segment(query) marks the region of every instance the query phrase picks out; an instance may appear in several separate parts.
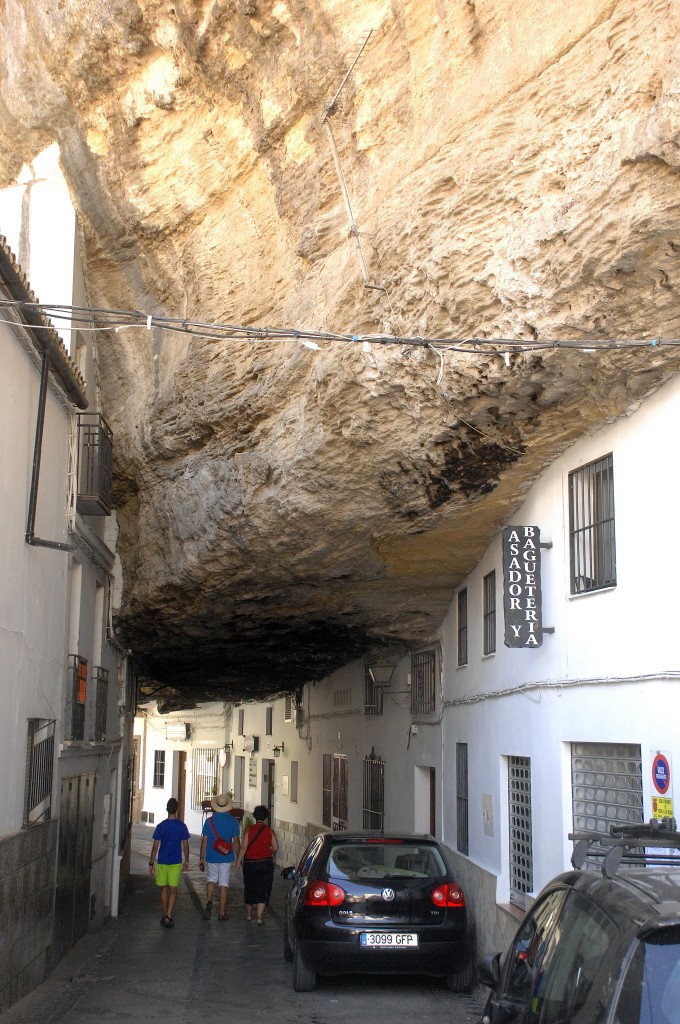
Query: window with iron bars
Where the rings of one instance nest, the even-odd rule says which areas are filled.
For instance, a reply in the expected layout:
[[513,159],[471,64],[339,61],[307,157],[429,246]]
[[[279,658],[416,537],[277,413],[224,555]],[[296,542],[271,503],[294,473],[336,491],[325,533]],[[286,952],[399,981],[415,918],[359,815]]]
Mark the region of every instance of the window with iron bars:
[[456,743],[456,798],[457,820],[457,850],[464,855],[469,855],[469,836],[468,813],[469,806],[468,785],[468,745],[464,743]]
[[508,760],[509,853],[510,857],[510,902],[526,910],[525,895],[533,891],[533,856],[532,833],[531,780],[531,766],[529,758],[510,756]]
[[570,584],[570,591],[573,595],[616,585],[616,559],[613,466],[613,457],[611,453],[569,473]]
[[54,752],[55,720],[28,719],[27,754],[23,827],[27,827],[51,818],[52,794],[54,771]]
[[201,809],[202,801],[210,798],[220,789],[218,780],[219,770],[219,754],[215,748],[195,748],[192,752],[193,770],[193,784],[192,805],[193,809]]
[[368,716],[379,715],[383,714],[383,696],[384,692],[383,687],[375,685],[373,677],[370,672],[369,667],[364,667],[364,714]]
[[457,663],[459,667],[467,665],[468,661],[468,651],[467,588],[458,592],[457,599]]
[[94,740],[98,742],[104,742],[106,739],[107,721],[108,701],[108,685],[109,677],[108,670],[102,667],[98,666],[92,668],[92,679],[95,689],[95,709]]
[[237,735],[242,736],[245,734],[244,723],[244,709],[238,709],[237,718]]
[[496,575],[494,570],[483,578],[483,651],[486,656],[496,652]]
[[154,754],[154,761],[153,784],[153,788],[164,788],[165,772],[165,750],[156,750]]
[[364,759],[363,784],[363,829],[382,830],[384,826],[384,791],[385,763],[372,747],[371,754]]
[[265,735],[270,736],[273,734],[273,707],[270,706],[265,708]]
[[77,655],[69,655],[69,662],[71,677],[71,689],[70,712],[71,728],[70,739],[78,741],[84,740],[85,734],[85,720],[87,693],[87,678],[88,664],[87,660]]
[[424,651],[414,652],[411,657],[411,714],[431,713],[435,710],[436,652],[432,649]]

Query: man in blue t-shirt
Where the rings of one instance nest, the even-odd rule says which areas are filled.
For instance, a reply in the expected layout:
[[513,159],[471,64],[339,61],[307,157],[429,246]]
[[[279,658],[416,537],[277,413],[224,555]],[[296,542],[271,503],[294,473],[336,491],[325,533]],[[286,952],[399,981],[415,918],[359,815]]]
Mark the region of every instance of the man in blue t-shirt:
[[[169,798],[166,807],[169,817],[158,824],[153,833],[153,844],[149,864],[150,875],[156,874],[156,883],[161,889],[161,899],[163,914],[161,925],[168,927],[174,927],[174,921],[172,916],[182,869],[189,870],[189,841],[190,835],[186,825],[177,818],[178,802],[175,798]],[[157,854],[157,868],[155,863]]]
[[[211,806],[214,812],[204,823],[202,832],[199,867],[203,871],[207,863],[207,880],[206,891],[207,895],[206,914],[210,916],[213,905],[212,899],[215,885],[219,886],[220,921],[227,921],[228,891],[231,865],[240,851],[240,826],[238,820],[228,812],[233,806],[231,798],[228,794],[221,794],[211,799]],[[231,845],[231,850],[227,853],[221,853],[214,848],[214,842],[219,837]]]

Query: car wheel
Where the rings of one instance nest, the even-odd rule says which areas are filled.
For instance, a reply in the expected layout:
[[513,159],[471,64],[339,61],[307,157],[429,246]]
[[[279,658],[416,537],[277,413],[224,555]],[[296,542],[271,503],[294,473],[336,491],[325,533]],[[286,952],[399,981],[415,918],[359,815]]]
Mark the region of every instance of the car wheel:
[[288,919],[284,917],[283,932],[283,954],[285,962],[292,962],[294,958],[293,950],[290,943],[289,932]]
[[475,975],[475,968],[474,961],[470,961],[464,968],[450,971],[446,977],[447,986],[450,991],[457,993],[467,993],[471,992],[474,985]]
[[293,957],[293,987],[296,992],[304,992],[313,991],[316,986],[316,973],[305,965],[300,954],[299,947],[296,947]]

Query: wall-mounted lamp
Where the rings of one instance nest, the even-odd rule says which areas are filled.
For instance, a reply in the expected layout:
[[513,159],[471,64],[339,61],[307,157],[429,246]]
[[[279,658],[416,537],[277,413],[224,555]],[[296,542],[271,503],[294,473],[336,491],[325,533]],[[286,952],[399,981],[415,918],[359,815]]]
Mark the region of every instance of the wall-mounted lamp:
[[283,740],[280,745],[274,746],[273,750],[274,758],[278,758],[283,751],[284,753],[285,746]]
[[388,687],[391,682],[392,676],[396,667],[388,664],[376,664],[368,666],[368,672],[375,687]]

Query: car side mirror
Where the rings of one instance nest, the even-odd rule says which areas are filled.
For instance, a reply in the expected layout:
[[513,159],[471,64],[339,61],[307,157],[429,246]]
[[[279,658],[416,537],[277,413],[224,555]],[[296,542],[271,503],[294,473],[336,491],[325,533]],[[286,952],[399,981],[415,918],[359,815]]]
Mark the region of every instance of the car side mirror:
[[500,953],[491,954],[483,958],[478,964],[477,979],[480,984],[490,988],[495,988],[499,985],[501,978],[500,959],[502,954]]
[[296,868],[293,866],[282,868],[281,873],[281,877],[288,880],[293,880],[296,876]]

